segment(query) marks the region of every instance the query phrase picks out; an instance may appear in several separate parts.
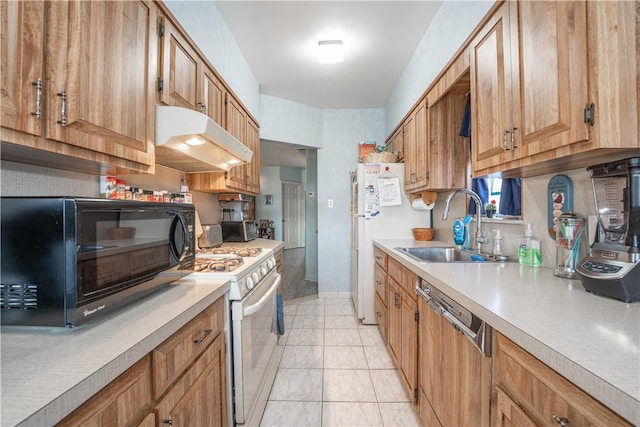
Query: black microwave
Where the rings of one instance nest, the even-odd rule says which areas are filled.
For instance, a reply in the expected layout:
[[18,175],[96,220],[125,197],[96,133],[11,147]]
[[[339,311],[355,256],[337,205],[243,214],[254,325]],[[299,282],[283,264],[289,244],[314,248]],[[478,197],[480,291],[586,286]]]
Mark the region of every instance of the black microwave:
[[63,197],[3,197],[1,201],[1,254],[0,311],[2,325],[65,326],[76,326],[121,307],[162,287],[193,271],[195,258],[194,206],[190,204],[162,203],[116,200]]

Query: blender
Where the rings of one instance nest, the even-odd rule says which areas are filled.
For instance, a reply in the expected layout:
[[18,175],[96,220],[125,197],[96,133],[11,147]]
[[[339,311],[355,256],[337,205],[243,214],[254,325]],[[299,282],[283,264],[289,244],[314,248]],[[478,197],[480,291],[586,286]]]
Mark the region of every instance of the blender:
[[589,255],[580,261],[576,268],[584,288],[592,293],[628,302],[640,301],[640,156],[588,167],[587,170],[591,176],[598,220],[598,230],[596,238],[589,251]]

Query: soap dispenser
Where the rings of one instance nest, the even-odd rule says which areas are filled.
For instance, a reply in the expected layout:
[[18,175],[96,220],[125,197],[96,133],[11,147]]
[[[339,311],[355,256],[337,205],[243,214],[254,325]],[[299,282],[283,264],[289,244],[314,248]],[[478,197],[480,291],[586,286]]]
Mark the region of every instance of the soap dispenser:
[[531,267],[539,267],[541,264],[541,257],[540,240],[533,236],[533,231],[529,222],[526,227],[524,236],[520,237],[518,243],[518,256],[520,264]]
[[501,235],[500,230],[492,230],[495,232],[493,246],[493,250],[492,254],[495,256],[504,254],[502,252],[502,240],[503,240]]

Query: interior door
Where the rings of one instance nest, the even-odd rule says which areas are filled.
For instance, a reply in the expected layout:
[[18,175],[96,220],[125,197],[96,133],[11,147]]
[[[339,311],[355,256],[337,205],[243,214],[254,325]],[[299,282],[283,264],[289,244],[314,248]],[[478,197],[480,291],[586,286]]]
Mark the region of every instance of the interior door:
[[299,201],[301,184],[297,183],[283,183],[283,239],[285,243],[285,249],[295,248],[304,246],[304,245],[301,239],[302,234],[300,230],[302,226],[300,202]]

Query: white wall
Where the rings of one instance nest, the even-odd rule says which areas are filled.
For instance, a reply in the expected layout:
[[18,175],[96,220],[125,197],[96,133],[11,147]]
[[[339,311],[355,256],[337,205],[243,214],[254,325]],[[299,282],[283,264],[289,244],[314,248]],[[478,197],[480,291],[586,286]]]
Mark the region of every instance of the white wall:
[[260,135],[262,139],[320,148],[322,143],[322,130],[323,114],[322,109],[267,95],[261,94],[260,99]]
[[495,1],[467,1],[445,0],[441,6],[409,62],[385,106],[386,114],[386,135],[389,135],[448,62],[492,6]]
[[226,23],[216,7],[213,1],[170,1],[163,1],[185,29],[196,44],[245,106],[258,121],[260,121],[259,98],[259,85],[248,64],[241,52]]
[[[318,290],[319,294],[333,292],[350,292],[350,194],[350,171],[354,171],[358,160],[358,143],[363,140],[372,141],[383,141],[385,136],[384,129],[384,109],[325,109],[323,113],[323,138],[322,149],[318,151]],[[328,199],[333,200],[334,208],[328,208]]]

